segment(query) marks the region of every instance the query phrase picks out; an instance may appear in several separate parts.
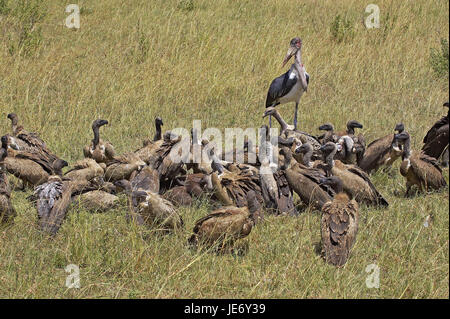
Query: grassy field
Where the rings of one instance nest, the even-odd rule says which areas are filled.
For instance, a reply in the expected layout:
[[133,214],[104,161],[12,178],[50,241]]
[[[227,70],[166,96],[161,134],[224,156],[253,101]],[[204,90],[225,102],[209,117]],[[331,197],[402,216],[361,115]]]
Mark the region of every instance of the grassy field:
[[[0,132],[10,132],[10,123],[5,116],[12,111],[18,113],[27,129],[38,132],[54,152],[70,162],[82,158],[82,147],[92,139],[90,125],[95,118],[105,118],[111,123],[102,130],[105,138],[113,143],[119,152],[134,150],[154,132],[153,119],[158,115],[164,119],[164,129],[192,126],[192,119],[202,119],[202,127],[258,127],[266,121],[262,117],[267,89],[272,79],[286,71],[280,67],[290,39],[299,35],[303,41],[303,61],[311,78],[308,90],[300,102],[299,125],[302,130],[317,134],[320,123],[331,122],[339,129],[350,119],[356,119],[363,124],[367,142],[391,132],[397,122],[403,122],[411,135],[413,149],[420,149],[423,136],[432,124],[447,111],[440,105],[448,99],[448,74],[439,76],[430,65],[431,50],[440,50],[441,39],[449,39],[449,2],[432,0],[409,1],[381,0],[374,1],[200,0],[120,0],[76,1],[81,9],[81,28],[75,31],[64,27],[66,2],[29,0],[25,1],[0,0]],[[377,210],[362,207],[358,238],[349,262],[341,270],[325,264],[316,252],[320,237],[320,213],[306,210],[298,218],[269,216],[264,223],[258,225],[241,245],[249,245],[247,254],[239,256],[198,253],[187,249],[186,242],[195,221],[210,211],[207,200],[200,200],[192,207],[180,209],[186,225],[185,231],[169,236],[158,237],[127,224],[124,218],[127,200],[122,196],[122,208],[102,214],[92,214],[73,206],[56,239],[50,240],[36,229],[36,209],[25,199],[31,192],[13,192],[12,199],[18,215],[13,226],[0,228],[0,297],[5,298],[407,298],[449,298],[449,188],[443,192],[404,199],[405,185],[396,162],[392,176],[380,172],[373,176],[374,183],[390,203],[389,209]],[[366,29],[363,24],[366,6],[373,2],[380,7],[380,29]],[[65,287],[67,264],[79,265],[81,286],[78,290]],[[380,268],[380,287],[366,288],[366,265],[375,264]],[[279,107],[286,119],[292,122],[293,104]],[[432,226],[424,227],[425,217],[434,215]]]

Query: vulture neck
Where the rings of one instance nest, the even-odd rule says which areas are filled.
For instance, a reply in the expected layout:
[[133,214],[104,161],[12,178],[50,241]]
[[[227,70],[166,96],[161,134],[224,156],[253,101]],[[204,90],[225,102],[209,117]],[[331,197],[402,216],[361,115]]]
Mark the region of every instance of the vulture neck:
[[409,138],[405,141],[404,145],[404,149],[402,157],[402,160],[409,160],[411,155],[410,144],[410,140]]
[[156,132],[154,136],[154,139],[152,140],[156,141],[161,140],[162,137],[161,132],[161,124],[159,123],[157,123],[155,124],[156,128]]
[[19,129],[18,124],[18,122],[16,118],[14,118],[12,122],[12,129],[13,135],[17,135]]
[[282,168],[282,169],[286,170],[290,168],[291,168],[292,156],[291,151],[289,150],[285,150],[284,153],[284,164]]
[[335,149],[327,155],[324,161],[326,163],[330,170],[334,167],[335,164],[334,157],[337,151],[336,149]]
[[347,134],[350,135],[354,135],[355,131],[353,127],[351,126],[347,126]]
[[308,151],[307,152],[303,154],[303,164],[308,167],[312,167],[311,159],[313,151],[311,150],[313,149],[308,149]]
[[97,126],[96,125],[93,129],[94,134],[93,145],[93,149],[95,149],[99,143],[100,138],[99,135],[99,127]]

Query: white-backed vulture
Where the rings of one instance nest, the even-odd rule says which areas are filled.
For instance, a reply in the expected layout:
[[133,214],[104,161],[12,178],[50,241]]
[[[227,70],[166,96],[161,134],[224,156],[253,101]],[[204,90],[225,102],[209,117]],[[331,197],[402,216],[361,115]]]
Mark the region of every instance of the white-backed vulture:
[[248,191],[246,201],[249,205],[242,207],[228,206],[215,210],[206,216],[198,220],[195,224],[193,231],[194,234],[188,240],[189,244],[196,246],[201,245],[217,247],[221,251],[228,247],[232,247],[235,241],[248,236],[255,224],[255,219],[260,213],[261,207],[254,191]]
[[7,150],[1,147],[0,152],[0,225],[6,223],[11,222],[14,218],[16,216],[16,212],[11,202],[11,191],[6,173],[5,174],[3,166],[3,161],[6,156]]
[[305,166],[295,161],[292,157],[291,151],[287,148],[283,147],[280,152],[284,157],[284,164],[280,167],[285,173],[285,175],[291,189],[297,193],[304,204],[313,208],[320,209],[326,202],[330,200],[334,194],[329,187],[321,185],[319,181],[325,176],[320,169]]
[[346,126],[347,128],[346,130],[340,131],[335,134],[339,137],[345,136],[343,135],[354,136],[355,134],[355,129],[357,128],[362,129],[363,127],[363,125],[357,121],[355,120],[352,120],[348,121]]
[[154,167],[158,159],[156,152],[163,143],[161,126],[163,126],[163,120],[159,117],[155,117],[155,133],[154,137],[152,141],[148,139],[144,140],[143,145],[140,149],[136,150],[134,153],[149,166]]
[[73,201],[82,207],[90,211],[95,212],[105,212],[116,207],[120,199],[115,195],[100,189],[98,190],[94,190],[88,191],[74,197]]
[[[446,149],[448,153],[449,137],[449,112],[447,115],[438,120],[433,126],[427,133],[423,140],[424,146],[423,144],[422,151],[427,155],[439,159],[443,154]],[[446,161],[444,157],[442,160],[443,166],[448,166],[448,160]],[[448,108],[449,106],[449,102],[447,102],[442,105]]]
[[[397,141],[394,138],[394,133],[390,134],[375,140],[368,145],[365,151],[362,159],[358,162],[358,166],[367,173],[369,174],[374,171],[376,171],[382,166],[390,167],[401,155],[402,151],[399,146]],[[400,133],[404,131],[404,126],[402,123],[398,123],[394,130]]]
[[330,123],[326,123],[318,127],[318,129],[321,131],[325,131],[325,133],[317,137],[319,141],[322,145],[330,141],[335,143],[337,142],[339,137],[335,134],[334,130],[334,126]]
[[417,185],[420,191],[439,190],[447,186],[447,184],[442,174],[442,170],[440,168],[436,159],[427,155],[422,152],[411,151],[410,142],[410,135],[406,132],[402,132],[394,137],[403,145],[402,162],[400,168],[400,174],[406,178],[406,195],[409,195],[412,185]]
[[44,161],[48,162],[51,167],[65,161],[61,159],[52,152],[47,146],[45,142],[41,139],[37,133],[29,132],[24,129],[22,125],[19,124],[18,116],[14,113],[9,113],[8,116],[12,123],[12,134],[13,135],[9,136],[10,140],[10,147],[18,151],[22,151],[31,152],[36,154]]
[[171,202],[163,198],[159,195],[150,191],[140,190],[133,190],[129,181],[125,180],[121,180],[114,183],[117,186],[125,190],[129,197],[130,212],[127,212],[126,218],[128,222],[133,221],[140,225],[144,225],[150,228],[155,228],[164,232],[168,232],[182,228],[184,224],[182,219]]
[[155,134],[153,140],[154,142],[162,139],[162,133],[161,126],[164,126],[163,121],[161,117],[156,117],[155,120],[155,130],[156,128]]
[[68,207],[71,202],[72,191],[73,189],[72,184],[68,181],[63,182],[60,176],[53,175],[49,177],[48,181],[36,187],[33,194],[37,201],[36,203],[38,215],[38,223],[41,230],[48,233],[52,236],[56,235],[66,216]]
[[168,190],[163,194],[162,195],[163,198],[168,200],[174,204],[174,205],[181,206],[191,206],[192,204],[192,197],[187,190],[185,186],[176,186]]
[[[261,150],[260,159],[261,164],[259,170],[259,177],[262,194],[266,208],[270,209],[269,211],[277,215],[283,214],[296,215],[297,213],[293,200],[293,195],[288,182],[284,171],[280,170],[270,162],[270,151],[267,150],[270,142],[267,136],[262,136],[259,148]],[[264,126],[264,129],[268,130],[267,126]]]
[[108,124],[108,120],[98,119],[93,122],[92,126],[93,134],[94,132],[94,137],[90,144],[85,146],[83,150],[84,156],[88,158],[93,158],[96,162],[101,163],[107,163],[113,159],[116,153],[113,146],[110,142],[100,139],[99,128],[104,125]]
[[338,160],[334,160],[334,156],[337,151],[337,145],[332,142],[327,142],[321,149],[324,156],[324,166],[329,176],[336,176],[340,178],[342,182],[344,190],[348,193],[359,203],[365,203],[366,205],[377,206],[388,206],[388,203],[378,191],[372,183],[368,175],[358,167],[355,165],[351,165],[345,164]]
[[254,191],[261,204],[264,201],[262,197],[261,190],[259,183],[259,176],[255,175],[253,171],[244,169],[240,169],[236,166],[232,166],[236,169],[233,171],[226,170],[212,150],[210,150],[209,155],[212,161],[211,166],[213,170],[211,177],[215,197],[225,205],[233,205],[239,207],[247,206],[247,193],[250,191]]
[[322,250],[325,260],[329,263],[335,266],[340,267],[344,266],[348,259],[351,250],[355,242],[358,229],[359,211],[359,207],[356,201],[352,199],[344,192],[342,183],[338,177],[329,177],[321,180],[321,184],[329,185],[333,188],[336,194],[332,200],[324,204],[322,208],[321,227]]
[[73,180],[84,180],[89,181],[96,177],[103,176],[106,165],[103,163],[97,163],[94,159],[90,158],[86,158],[77,161],[73,164],[71,169],[67,171],[64,175],[65,178]]
[[22,180],[25,186],[34,186],[45,182],[50,175],[61,175],[63,167],[67,166],[67,162],[58,158],[53,164],[44,159],[39,152],[31,151],[25,151],[15,150],[8,147],[10,140],[9,136],[6,135],[1,137],[2,148],[7,149],[7,156],[3,159],[4,168],[11,174]]
[[126,153],[119,156],[114,156],[113,159],[109,160],[106,169],[105,167],[105,172],[104,176],[106,181],[114,182],[123,179],[129,179],[133,172],[141,169],[147,164],[143,161],[134,153]]

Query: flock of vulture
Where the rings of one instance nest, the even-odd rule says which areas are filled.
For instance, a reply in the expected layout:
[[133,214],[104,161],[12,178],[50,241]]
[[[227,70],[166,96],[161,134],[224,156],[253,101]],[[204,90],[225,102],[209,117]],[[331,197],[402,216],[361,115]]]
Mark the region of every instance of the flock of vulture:
[[[422,151],[411,150],[410,137],[403,124],[397,124],[394,132],[378,139],[366,146],[363,135],[354,131],[363,127],[356,121],[349,121],[346,130],[336,132],[332,124],[324,124],[318,128],[325,133],[318,137],[298,130],[286,123],[274,107],[267,107],[264,116],[272,116],[282,125],[277,148],[279,153],[277,169],[273,170],[267,150],[272,149],[269,135],[264,133],[258,145],[247,139],[242,150],[234,150],[234,156],[243,151],[245,163],[227,162],[206,139],[198,140],[196,131],[192,129],[190,138],[183,138],[168,131],[162,133],[163,121],[158,116],[155,120],[156,133],[153,139],[144,140],[142,147],[133,152],[117,155],[112,144],[100,138],[99,128],[109,123],[105,120],[95,120],[92,125],[93,140],[83,148],[84,158],[74,163],[64,174],[62,169],[69,164],[55,155],[38,135],[27,131],[21,126],[17,115],[13,113],[7,115],[12,124],[12,132],[1,137],[0,162],[0,223],[11,223],[16,215],[11,200],[7,172],[22,181],[22,188],[32,187],[35,192],[28,198],[36,204],[39,228],[54,236],[63,222],[71,203],[75,202],[92,211],[104,211],[117,206],[119,193],[124,192],[129,199],[126,220],[165,234],[184,228],[183,219],[176,207],[192,204],[193,198],[206,196],[216,209],[196,222],[188,243],[192,247],[207,246],[222,252],[229,251],[235,241],[248,235],[256,224],[264,221],[264,213],[279,215],[297,215],[299,206],[294,204],[294,191],[304,205],[322,212],[321,224],[322,252],[326,261],[339,267],[345,264],[356,238],[360,204],[376,207],[388,207],[388,202],[370,180],[370,174],[384,166],[388,167],[401,157],[400,174],[406,178],[406,193],[410,196],[412,186],[416,185],[419,191],[439,190],[447,186],[440,165],[448,165],[449,121],[448,114],[437,122],[426,134]],[[200,163],[172,161],[173,152],[179,152],[177,144],[207,152],[208,161]],[[248,163],[250,151],[256,153],[256,163]]]

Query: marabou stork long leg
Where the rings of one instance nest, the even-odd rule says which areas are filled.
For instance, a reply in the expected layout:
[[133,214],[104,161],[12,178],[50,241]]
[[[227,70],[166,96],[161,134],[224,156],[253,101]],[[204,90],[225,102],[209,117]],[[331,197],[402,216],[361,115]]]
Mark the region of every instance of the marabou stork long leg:
[[297,127],[297,119],[298,107],[298,103],[297,101],[295,107],[294,122],[294,128],[296,131]]

